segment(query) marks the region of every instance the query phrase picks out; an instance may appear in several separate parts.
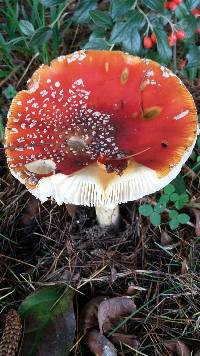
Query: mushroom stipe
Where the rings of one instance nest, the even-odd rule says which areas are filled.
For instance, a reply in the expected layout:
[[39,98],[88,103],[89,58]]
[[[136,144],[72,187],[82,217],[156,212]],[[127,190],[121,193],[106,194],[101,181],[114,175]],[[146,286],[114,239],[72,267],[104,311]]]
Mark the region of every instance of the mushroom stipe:
[[197,113],[192,97],[178,77],[166,68],[153,61],[132,56],[119,51],[79,51],[72,54],[60,57],[52,61],[50,66],[42,65],[27,83],[28,89],[19,92],[13,100],[8,115],[5,144],[8,164],[12,174],[27,186],[30,192],[43,202],[52,197],[60,204],[64,203],[96,207],[98,221],[103,226],[118,222],[118,204],[137,199],[161,189],[175,178],[190,155],[195,144],[197,135]]

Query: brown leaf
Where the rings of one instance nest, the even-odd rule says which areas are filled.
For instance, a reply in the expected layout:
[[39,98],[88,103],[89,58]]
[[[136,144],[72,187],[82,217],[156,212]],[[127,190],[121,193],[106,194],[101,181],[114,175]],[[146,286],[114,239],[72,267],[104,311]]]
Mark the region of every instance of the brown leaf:
[[113,344],[104,336],[100,334],[100,332],[94,329],[90,331],[86,334],[85,341],[88,347],[93,354],[97,356],[117,356],[117,352]]
[[138,349],[138,348],[140,344],[139,339],[138,341],[137,336],[133,335],[128,335],[120,333],[114,333],[111,338],[111,340],[114,344],[118,344],[123,343],[128,345],[133,348]]
[[98,296],[98,297],[91,299],[84,307],[80,314],[79,321],[79,329],[81,333],[85,334],[88,330],[97,326],[98,328],[98,319],[97,317],[99,304],[104,300],[105,300],[105,297],[101,296]]
[[168,234],[166,231],[162,231],[161,234],[161,245],[163,246],[167,246],[172,244],[173,240],[171,236],[169,235]]
[[179,340],[172,340],[164,342],[164,345],[171,351],[176,355],[179,356],[190,356],[191,354],[190,350],[187,345],[183,342]]
[[108,332],[112,327],[113,324],[116,324],[122,316],[127,315],[133,312],[136,308],[136,307],[133,301],[128,297],[124,296],[125,297],[115,297],[104,301],[99,305],[98,312],[98,318],[99,326],[101,334]]
[[200,210],[198,209],[191,209],[194,214],[196,219],[195,230],[196,236],[200,236]]

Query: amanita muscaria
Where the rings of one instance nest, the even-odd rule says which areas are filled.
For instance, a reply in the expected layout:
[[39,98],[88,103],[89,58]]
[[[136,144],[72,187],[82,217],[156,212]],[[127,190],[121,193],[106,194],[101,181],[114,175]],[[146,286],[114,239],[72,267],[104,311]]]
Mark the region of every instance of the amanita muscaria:
[[54,198],[58,204],[67,203],[96,207],[97,217],[101,225],[108,225],[118,220],[118,204],[137,199],[161,189],[174,179],[191,153],[197,137],[197,114],[192,97],[183,84],[170,70],[153,61],[136,57],[117,51],[80,51],[53,60],[50,66],[44,65],[39,68],[28,82],[28,90],[20,91],[13,100],[9,111],[6,133],[6,153],[9,167],[13,175],[26,185],[29,191],[43,202],[50,197]]

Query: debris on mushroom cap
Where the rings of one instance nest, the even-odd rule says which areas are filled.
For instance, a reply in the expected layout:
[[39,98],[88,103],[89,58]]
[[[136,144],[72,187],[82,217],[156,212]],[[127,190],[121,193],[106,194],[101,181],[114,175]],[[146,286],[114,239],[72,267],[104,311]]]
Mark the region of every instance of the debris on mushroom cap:
[[136,199],[160,189],[171,181],[179,172],[183,164],[189,156],[196,141],[197,129],[197,114],[192,97],[180,80],[171,71],[155,62],[129,55],[119,51],[81,51],[55,59],[50,66],[41,66],[33,75],[28,84],[28,90],[20,91],[13,100],[8,116],[8,122],[6,132],[6,152],[9,166],[13,175],[26,185],[32,194],[44,201],[49,197],[54,197],[58,204],[67,203],[90,205],[109,205]]

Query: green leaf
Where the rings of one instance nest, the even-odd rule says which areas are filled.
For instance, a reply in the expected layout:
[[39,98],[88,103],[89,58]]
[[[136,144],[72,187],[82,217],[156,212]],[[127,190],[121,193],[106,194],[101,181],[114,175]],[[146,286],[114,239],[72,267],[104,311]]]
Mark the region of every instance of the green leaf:
[[153,225],[156,226],[160,225],[161,221],[161,217],[159,213],[155,212],[153,212],[150,216],[150,220]]
[[175,202],[179,199],[179,195],[176,193],[172,193],[170,196],[170,201]]
[[117,22],[114,26],[111,35],[110,41],[115,44],[115,43],[119,44],[121,43],[124,51],[127,51],[135,54],[139,54],[141,47],[141,39],[140,35],[138,31],[143,26],[145,22],[143,16],[136,10],[130,13],[128,19],[126,22]]
[[135,0],[111,0],[111,15],[113,19],[115,19],[119,17],[122,17],[130,11],[132,7],[135,2]]
[[90,16],[90,17],[95,24],[96,25],[100,27],[107,28],[112,27],[113,23],[112,19],[109,13],[105,11],[96,10],[92,10],[89,12]]
[[151,205],[147,204],[144,204],[140,206],[139,209],[139,213],[144,216],[149,216],[153,213],[153,209]]
[[134,54],[139,54],[141,47],[141,38],[138,31],[136,30],[134,31],[130,31],[127,33],[127,37],[122,41],[123,50]]
[[159,199],[159,203],[164,204],[166,204],[168,201],[169,203],[170,195],[166,194],[165,194],[161,195],[161,197]]
[[164,1],[166,0],[144,0],[143,2],[143,6],[144,5],[146,6],[152,10],[159,11],[157,12],[163,13],[164,11]]
[[186,34],[186,38],[189,38],[193,36],[195,32],[197,23],[195,16],[191,15],[188,15],[183,18],[177,23],[177,27],[182,29],[184,30]]
[[187,0],[185,1],[189,9],[193,9],[199,6],[200,5],[200,1],[198,0]]
[[146,21],[146,20],[142,13],[137,10],[132,10],[128,13],[127,20],[127,21],[129,25],[132,29],[137,28],[138,30],[141,29],[145,25]]
[[183,214],[179,214],[177,218],[178,222],[182,224],[185,224],[189,222],[190,218],[187,214],[181,213]]
[[82,48],[88,50],[88,49],[101,50],[106,50],[110,49],[111,46],[105,39],[101,38],[94,37],[88,41]]
[[179,198],[176,202],[175,205],[177,209],[182,209],[189,200],[189,198],[188,194],[184,193],[180,195],[179,194]]
[[29,37],[30,37],[34,34],[35,30],[33,24],[31,22],[24,20],[20,20],[19,23],[19,27],[22,33]]
[[154,211],[160,213],[164,212],[164,211],[166,207],[166,203],[162,204],[158,203],[157,204],[154,208]]
[[186,56],[186,57],[188,60],[187,67],[185,68],[190,68],[197,67],[199,66],[200,58],[200,47],[194,46],[196,45],[191,45],[189,48],[189,50]]
[[8,100],[13,98],[16,94],[17,93],[15,88],[11,85],[9,84],[7,88],[3,90],[3,93],[6,98],[7,100],[8,98]]
[[168,212],[170,218],[173,219],[177,218],[178,214],[178,211],[176,210],[170,210],[169,213]]
[[186,191],[186,187],[184,179],[182,175],[180,173],[173,181],[172,183],[175,188],[176,192],[179,194],[184,193]]
[[178,220],[175,218],[169,221],[169,225],[171,229],[172,230],[176,230],[174,229],[178,228],[179,224]]
[[75,318],[73,310],[73,290],[70,288],[62,285],[52,285],[54,286],[43,287],[36,292],[28,296],[22,303],[19,309],[19,312],[24,323],[25,327],[23,339],[22,349],[20,353],[21,356],[35,356],[44,355],[61,356],[68,355],[70,349],[72,345],[75,334]]
[[49,27],[42,27],[37,30],[36,30],[34,34],[30,40],[29,45],[31,47],[38,47],[46,43],[51,38],[53,33],[51,28]]
[[164,189],[164,193],[169,194],[169,195],[173,193],[175,190],[174,186],[171,184],[167,185]]
[[79,3],[79,5],[74,13],[73,17],[76,22],[79,23],[83,23],[88,21],[90,15],[90,11],[93,10],[95,10],[97,6],[97,0],[81,0]]
[[158,52],[162,63],[168,63],[171,59],[172,55],[172,51],[170,47],[169,48],[168,40],[166,32],[162,29],[158,27],[159,28],[154,28],[154,32],[156,36],[157,40],[157,50]]
[[49,7],[62,4],[65,0],[40,0],[40,3],[44,6]]

